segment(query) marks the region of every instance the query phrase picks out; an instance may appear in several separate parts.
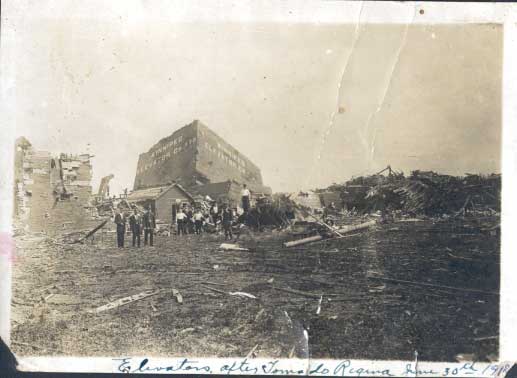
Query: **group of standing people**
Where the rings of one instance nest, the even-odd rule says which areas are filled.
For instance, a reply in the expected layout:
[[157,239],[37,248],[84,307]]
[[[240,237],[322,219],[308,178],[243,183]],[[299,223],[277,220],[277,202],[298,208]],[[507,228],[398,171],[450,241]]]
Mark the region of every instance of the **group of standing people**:
[[187,209],[185,205],[184,207],[178,210],[175,215],[178,235],[194,234],[201,234],[203,230],[203,225],[205,221],[205,216],[200,209],[193,210],[191,209]]
[[217,227],[219,223],[221,224],[225,234],[225,240],[233,238],[232,230],[232,226],[234,219],[234,213],[232,209],[225,203],[220,211],[217,204],[215,201],[214,201],[210,209],[210,217],[212,218],[213,224]]
[[231,227],[234,217],[232,209],[225,205],[220,210],[216,201],[213,201],[208,212],[203,212],[199,208],[194,210],[188,209],[185,205],[182,209],[177,210],[175,214],[177,230],[177,235],[195,234],[199,234],[203,233],[203,226],[208,223],[212,224],[217,229],[221,223],[226,235],[226,238],[232,237]]
[[[232,209],[225,203],[220,210],[216,201],[213,201],[207,214],[202,212],[200,208],[193,209],[189,208],[185,205],[181,208],[173,207],[173,221],[175,221],[177,229],[177,235],[198,234],[202,234],[204,224],[211,223],[217,229],[221,223],[225,236],[225,241],[233,238],[232,226],[236,215]],[[132,234],[132,246],[141,247],[141,234],[144,233],[144,245],[148,245],[153,246],[154,232],[156,228],[156,221],[154,213],[148,207],[142,212],[135,208],[131,215],[122,212],[118,209],[115,210],[115,214],[114,221],[116,225],[117,233],[117,246],[122,249],[124,245],[127,223]],[[251,198],[251,194],[245,183],[241,192],[242,206],[246,220],[246,215],[250,209]]]
[[150,209],[146,208],[143,213],[139,212],[136,208],[128,218],[127,214],[123,213],[117,208],[114,219],[117,229],[117,244],[118,248],[124,248],[124,242],[127,224],[129,221],[129,228],[132,234],[132,246],[141,247],[141,235],[143,230],[144,236],[144,245],[148,245],[153,246],[154,232],[156,225],[156,221],[154,213]]

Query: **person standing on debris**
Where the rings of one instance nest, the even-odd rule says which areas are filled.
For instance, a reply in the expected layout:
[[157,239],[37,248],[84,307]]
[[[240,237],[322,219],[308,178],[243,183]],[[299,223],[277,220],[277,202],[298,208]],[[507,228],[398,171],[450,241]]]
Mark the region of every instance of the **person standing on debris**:
[[232,231],[233,213],[231,209],[227,206],[225,206],[222,213],[222,221],[223,227],[225,234],[225,240],[231,240],[233,237]]
[[130,229],[132,233],[132,245],[134,248],[137,241],[137,246],[140,247],[141,243],[141,232],[142,218],[137,209],[135,208],[133,214],[129,217],[129,221]]
[[251,194],[245,183],[241,192],[242,202],[242,207],[245,213],[249,213],[248,212],[250,208],[250,200]]
[[114,218],[114,221],[116,225],[117,237],[117,244],[118,248],[123,248],[124,246],[124,239],[126,226],[126,222],[125,218],[118,208],[115,210],[116,214]]
[[193,217],[195,224],[195,233],[197,234],[201,234],[202,232],[203,219],[204,219],[203,215],[200,209],[197,209],[193,216]]
[[185,227],[185,220],[186,216],[183,210],[184,209],[180,209],[176,215],[177,229],[177,234],[179,235],[183,234],[184,235],[186,234]]
[[153,212],[148,208],[146,208],[146,209],[143,216],[144,238],[144,245],[148,245],[148,239],[149,241],[150,246],[153,246],[153,242],[154,230],[156,226],[155,217]]

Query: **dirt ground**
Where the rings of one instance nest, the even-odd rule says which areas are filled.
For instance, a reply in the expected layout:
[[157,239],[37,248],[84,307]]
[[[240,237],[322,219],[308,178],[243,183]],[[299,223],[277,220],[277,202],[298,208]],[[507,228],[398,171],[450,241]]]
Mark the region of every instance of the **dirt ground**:
[[[239,245],[251,251],[225,251],[218,248],[225,238],[219,235],[156,236],[154,247],[116,249],[114,233],[99,234],[93,243],[68,244],[44,236],[28,235],[17,237],[17,254],[13,272],[12,347],[17,355],[85,355],[210,356],[214,357],[245,356],[256,346],[254,355],[261,357],[285,357],[292,356],[320,358],[413,359],[415,349],[423,361],[454,361],[457,354],[471,354],[475,360],[495,359],[498,353],[499,315],[499,292],[499,235],[479,231],[481,219],[450,220],[390,223],[352,237],[286,249],[281,243],[294,237],[288,231],[273,231],[240,235]],[[90,313],[93,309],[120,298],[139,293],[150,289],[161,289],[159,294],[98,314]],[[380,277],[453,287],[441,288],[388,281],[375,278]],[[243,292],[255,295],[257,299],[227,294],[231,292]],[[184,302],[179,304],[171,289],[178,289]],[[281,289],[292,289],[306,293],[285,292]],[[308,341],[303,335],[307,329]]]

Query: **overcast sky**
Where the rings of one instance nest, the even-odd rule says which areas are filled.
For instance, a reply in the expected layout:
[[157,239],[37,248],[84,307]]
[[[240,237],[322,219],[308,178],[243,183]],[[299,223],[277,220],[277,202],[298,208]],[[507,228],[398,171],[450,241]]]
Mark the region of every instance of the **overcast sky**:
[[199,119],[248,157],[261,168],[265,184],[277,191],[292,191],[326,186],[349,179],[352,175],[371,174],[389,164],[395,169],[407,171],[418,169],[454,174],[500,172],[502,29],[494,25],[447,26],[365,25],[300,24],[176,23],[153,19],[144,15],[137,20],[60,17],[32,19],[19,24],[16,33],[16,48],[10,52],[17,63],[15,112],[12,116],[17,136],[25,135],[37,149],[93,154],[94,191],[103,175],[115,174],[111,189],[116,192],[132,187],[139,153],[147,151],[155,142],[195,119]]

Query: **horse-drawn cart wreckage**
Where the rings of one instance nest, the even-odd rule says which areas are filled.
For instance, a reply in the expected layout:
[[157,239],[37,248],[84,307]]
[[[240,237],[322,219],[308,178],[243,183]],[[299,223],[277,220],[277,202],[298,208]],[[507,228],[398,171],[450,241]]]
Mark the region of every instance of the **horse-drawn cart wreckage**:
[[[17,352],[80,355],[83,345],[101,355],[116,354],[118,350],[130,351],[133,342],[151,337],[154,353],[220,356],[243,355],[289,357],[307,355],[307,347],[300,339],[298,330],[308,330],[311,355],[317,357],[381,358],[385,356],[407,359],[414,350],[424,350],[431,359],[454,358],[476,353],[475,359],[490,360],[497,349],[497,323],[493,320],[498,288],[501,181],[500,174],[451,176],[428,171],[398,172],[389,167],[377,173],[306,192],[274,193],[263,184],[259,168],[197,120],[159,142],[140,157],[133,189],[113,197],[108,185],[117,175],[104,176],[95,195],[91,188],[91,155],[54,155],[34,149],[25,138],[18,139],[16,157],[16,201],[15,236],[22,268],[15,268],[16,289],[13,294],[13,344]],[[116,249],[114,215],[140,214],[147,209],[155,215],[154,247]],[[176,224],[181,209],[202,213],[202,232],[186,227],[183,236]],[[221,217],[210,216],[214,206],[233,208],[232,241],[225,240]],[[251,190],[250,208],[243,211],[240,199],[243,183]],[[55,325],[67,330],[52,339],[45,333]],[[445,342],[452,328],[463,344]],[[342,340],[343,336],[362,345],[353,349]],[[116,332],[117,338],[96,337],[106,332]],[[437,320],[448,319],[447,332]],[[195,155],[196,166],[188,163]]]

